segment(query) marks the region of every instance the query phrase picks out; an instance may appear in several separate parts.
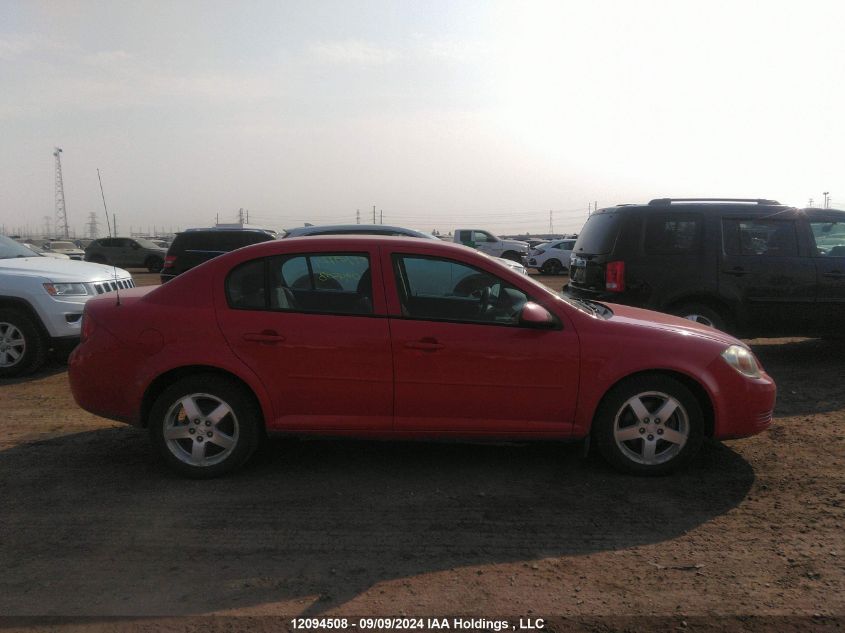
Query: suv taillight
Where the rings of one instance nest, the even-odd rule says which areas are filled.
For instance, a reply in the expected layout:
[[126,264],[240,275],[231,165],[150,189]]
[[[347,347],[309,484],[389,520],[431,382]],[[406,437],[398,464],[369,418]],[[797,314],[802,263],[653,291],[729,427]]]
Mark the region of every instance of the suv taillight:
[[163,268],[165,269],[170,268],[174,266],[176,261],[176,256],[172,256],[168,255],[169,256],[165,256]]
[[614,261],[606,263],[605,278],[605,286],[607,291],[616,292],[623,292],[625,289],[625,261]]

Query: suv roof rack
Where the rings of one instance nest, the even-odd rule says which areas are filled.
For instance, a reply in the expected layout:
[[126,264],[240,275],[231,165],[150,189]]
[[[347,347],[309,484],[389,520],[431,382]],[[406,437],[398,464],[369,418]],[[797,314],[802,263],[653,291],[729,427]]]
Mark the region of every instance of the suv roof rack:
[[721,202],[746,203],[751,203],[761,205],[781,205],[778,201],[767,199],[726,198],[661,198],[652,200],[647,204],[650,206],[668,206],[674,203],[698,203]]

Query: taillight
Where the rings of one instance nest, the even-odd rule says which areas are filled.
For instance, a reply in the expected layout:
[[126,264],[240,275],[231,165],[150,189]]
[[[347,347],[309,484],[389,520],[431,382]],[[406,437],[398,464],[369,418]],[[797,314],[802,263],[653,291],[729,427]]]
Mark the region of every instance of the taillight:
[[165,269],[170,268],[174,266],[176,261],[176,256],[165,256],[163,268]]
[[615,261],[606,263],[605,278],[605,284],[606,290],[613,292],[623,292],[625,289],[625,261]]
[[81,341],[79,342],[83,343],[90,338],[93,334],[95,330],[95,323],[86,309],[83,314],[81,328],[81,335],[80,333]]

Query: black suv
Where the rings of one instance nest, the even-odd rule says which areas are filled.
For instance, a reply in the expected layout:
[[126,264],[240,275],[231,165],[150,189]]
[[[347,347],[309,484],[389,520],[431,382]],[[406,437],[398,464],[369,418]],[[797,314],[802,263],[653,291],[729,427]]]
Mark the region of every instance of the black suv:
[[815,208],[799,209],[762,199],[663,199],[653,200],[646,205],[620,205],[599,210],[589,218],[571,253],[571,279],[564,292],[577,298],[614,302],[668,312],[744,336],[841,335],[845,329],[845,211]]
[[163,284],[178,275],[202,263],[227,252],[246,246],[275,239],[274,233],[258,229],[225,229],[209,228],[207,229],[190,229],[176,235],[171,245],[167,251],[160,277]]

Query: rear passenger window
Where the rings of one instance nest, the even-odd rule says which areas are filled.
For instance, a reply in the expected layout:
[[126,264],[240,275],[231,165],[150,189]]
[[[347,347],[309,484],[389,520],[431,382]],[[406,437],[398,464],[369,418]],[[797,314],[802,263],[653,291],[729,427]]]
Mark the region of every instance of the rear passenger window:
[[661,215],[650,216],[646,223],[645,246],[646,253],[685,253],[700,249],[702,240],[701,223],[700,216]]
[[232,308],[241,309],[275,310],[332,314],[373,314],[371,273],[368,256],[361,254],[344,254],[297,255],[256,260],[242,265],[232,271],[227,280],[227,297]]
[[725,252],[730,255],[758,256],[793,257],[798,255],[797,235],[794,221],[778,220],[723,220],[723,228]]

